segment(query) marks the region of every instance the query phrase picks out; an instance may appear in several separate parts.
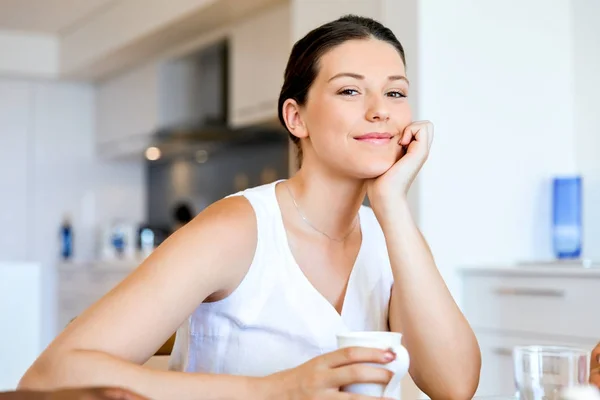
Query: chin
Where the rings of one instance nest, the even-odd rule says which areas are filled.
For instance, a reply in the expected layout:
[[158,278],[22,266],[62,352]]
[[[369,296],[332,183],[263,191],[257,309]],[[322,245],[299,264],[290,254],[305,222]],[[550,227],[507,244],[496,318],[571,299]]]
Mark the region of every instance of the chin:
[[384,160],[372,160],[369,162],[358,163],[353,166],[354,174],[360,179],[373,179],[378,177],[382,175],[388,171],[394,164],[395,160],[394,159],[388,161]]

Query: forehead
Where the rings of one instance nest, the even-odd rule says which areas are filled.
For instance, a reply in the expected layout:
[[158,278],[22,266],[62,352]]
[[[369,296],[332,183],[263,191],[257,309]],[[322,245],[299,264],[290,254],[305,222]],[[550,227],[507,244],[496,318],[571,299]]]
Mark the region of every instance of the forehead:
[[349,40],[331,49],[324,54],[319,61],[319,69],[318,78],[330,79],[328,78],[340,72],[349,72],[361,74],[366,76],[371,75],[381,74],[386,77],[393,74],[400,74],[405,75],[405,66],[399,53],[394,46],[386,42],[376,39],[364,39],[360,40]]

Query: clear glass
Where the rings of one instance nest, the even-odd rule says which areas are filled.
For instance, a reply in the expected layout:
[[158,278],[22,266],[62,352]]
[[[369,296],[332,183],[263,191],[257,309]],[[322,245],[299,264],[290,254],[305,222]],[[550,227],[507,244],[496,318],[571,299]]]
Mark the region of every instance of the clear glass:
[[584,350],[576,348],[556,346],[520,346],[514,348],[513,353],[515,380],[517,395],[520,400],[559,400],[561,390],[565,388],[588,383],[589,367],[589,354]]

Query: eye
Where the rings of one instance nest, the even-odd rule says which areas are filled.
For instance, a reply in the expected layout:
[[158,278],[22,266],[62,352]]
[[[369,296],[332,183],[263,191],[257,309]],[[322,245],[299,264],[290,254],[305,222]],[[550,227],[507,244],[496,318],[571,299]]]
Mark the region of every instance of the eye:
[[386,94],[389,96],[395,98],[406,98],[407,96],[403,93],[400,91],[391,91]]
[[337,93],[346,96],[354,96],[360,93],[357,90],[353,89],[344,89],[340,91]]

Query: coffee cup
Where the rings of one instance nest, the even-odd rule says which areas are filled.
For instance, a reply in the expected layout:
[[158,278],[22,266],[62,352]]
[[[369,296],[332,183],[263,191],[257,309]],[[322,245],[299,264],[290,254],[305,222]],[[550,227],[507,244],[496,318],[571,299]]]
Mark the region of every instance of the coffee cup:
[[395,360],[387,364],[366,364],[378,367],[382,367],[389,370],[394,374],[390,381],[386,385],[374,383],[359,383],[341,387],[342,391],[352,393],[376,397],[399,398],[401,381],[408,371],[410,360],[408,352],[401,342],[402,334],[394,332],[374,331],[364,331],[360,332],[351,332],[341,333],[337,335],[337,342],[338,348],[357,347],[364,347],[390,350],[396,354]]

